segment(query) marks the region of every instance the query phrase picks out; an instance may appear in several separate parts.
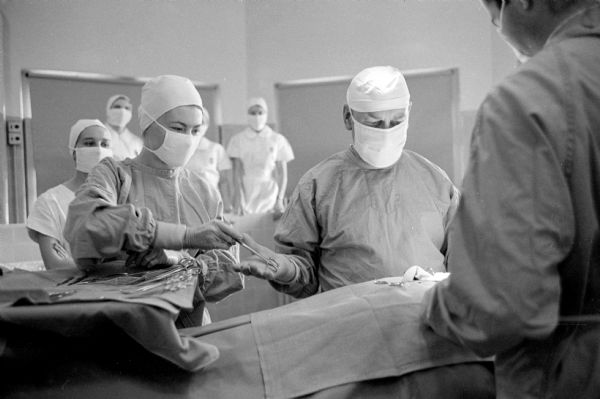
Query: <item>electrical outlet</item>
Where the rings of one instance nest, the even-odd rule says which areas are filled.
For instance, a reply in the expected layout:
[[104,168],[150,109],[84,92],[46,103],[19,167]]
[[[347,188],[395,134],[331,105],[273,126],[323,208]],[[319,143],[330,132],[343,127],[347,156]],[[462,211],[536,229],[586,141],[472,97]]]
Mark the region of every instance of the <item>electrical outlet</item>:
[[21,145],[22,143],[22,134],[9,132],[8,135],[8,144],[11,145]]
[[6,123],[7,123],[7,127],[8,145],[21,145],[23,141],[23,124],[22,120],[18,119],[8,119]]
[[8,131],[11,132],[16,133],[21,132],[22,134],[22,122],[17,120],[8,120],[7,123]]

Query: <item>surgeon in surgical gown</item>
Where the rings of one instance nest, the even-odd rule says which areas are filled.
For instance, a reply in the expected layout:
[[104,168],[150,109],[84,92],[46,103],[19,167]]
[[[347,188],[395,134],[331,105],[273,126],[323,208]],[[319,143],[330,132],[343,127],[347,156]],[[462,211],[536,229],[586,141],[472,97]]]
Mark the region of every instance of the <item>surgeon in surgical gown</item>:
[[280,253],[275,253],[246,238],[247,243],[272,260],[270,265],[256,257],[250,257],[241,264],[241,272],[269,279],[276,289],[296,297],[305,297],[326,290],[388,276],[401,276],[412,264],[436,271],[445,271],[446,230],[459,201],[459,193],[444,171],[424,157],[405,149],[411,102],[410,95],[405,79],[399,70],[391,66],[367,68],[355,76],[347,90],[347,103],[342,110],[346,128],[352,132],[353,144],[346,150],[330,157],[308,171],[300,180],[292,196],[291,201],[276,230],[275,238]]
[[[243,276],[229,267],[235,260],[235,255],[227,252],[242,236],[231,227],[221,222],[223,207],[218,190],[197,174],[191,172],[183,167],[196,149],[203,130],[203,112],[202,99],[190,80],[179,76],[165,75],[151,80],[143,86],[140,110],[140,123],[145,145],[139,156],[119,162],[107,157],[94,168],[70,205],[64,233],[70,244],[74,259],[80,268],[86,270],[102,267],[103,261],[113,258],[126,258],[128,263],[147,268],[160,267],[178,263],[182,257],[201,259],[209,268],[202,267],[204,284],[197,298],[196,309],[184,326],[199,324],[205,300],[220,300],[229,294],[242,288]],[[206,256],[219,259],[215,268],[211,268]]]

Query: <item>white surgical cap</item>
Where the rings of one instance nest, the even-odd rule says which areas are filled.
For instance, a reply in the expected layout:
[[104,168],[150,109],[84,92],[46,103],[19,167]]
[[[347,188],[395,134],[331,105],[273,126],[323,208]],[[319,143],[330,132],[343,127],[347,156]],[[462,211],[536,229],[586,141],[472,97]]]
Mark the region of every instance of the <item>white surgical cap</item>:
[[118,95],[114,95],[109,98],[106,105],[106,110],[108,113],[108,110],[112,108],[113,105],[117,100],[122,99],[126,100],[127,102],[131,104],[131,101],[129,97],[125,95],[121,94],[116,94]]
[[144,132],[151,123],[159,118],[165,113],[180,106],[197,106],[203,109],[202,99],[196,88],[190,80],[183,77],[172,75],[163,75],[152,79],[145,84],[142,89],[141,102],[139,113],[141,131]]
[[352,109],[359,112],[372,112],[406,108],[410,103],[410,94],[405,80],[401,72],[396,68],[389,66],[379,66],[365,69],[356,75],[352,80],[347,90],[346,98],[348,106]]
[[106,129],[105,125],[100,121],[96,119],[80,119],[71,127],[70,131],[68,147],[71,151],[74,151],[78,139],[82,132],[87,128],[93,126],[98,126]]
[[253,97],[248,100],[248,104],[247,109],[249,109],[254,106],[261,106],[266,113],[268,110],[267,104],[264,98],[260,97]]

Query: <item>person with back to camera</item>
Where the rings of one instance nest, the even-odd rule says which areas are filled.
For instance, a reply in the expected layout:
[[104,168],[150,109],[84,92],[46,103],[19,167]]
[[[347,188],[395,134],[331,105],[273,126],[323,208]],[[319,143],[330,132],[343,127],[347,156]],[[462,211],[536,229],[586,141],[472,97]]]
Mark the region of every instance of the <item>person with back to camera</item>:
[[480,107],[473,135],[469,163],[463,182],[463,196],[449,234],[450,254],[448,260],[449,278],[426,293],[424,318],[435,332],[467,347],[484,356],[495,355],[497,398],[598,398],[600,394],[600,196],[600,2],[585,0],[482,0],[500,33],[524,62],[487,95]]

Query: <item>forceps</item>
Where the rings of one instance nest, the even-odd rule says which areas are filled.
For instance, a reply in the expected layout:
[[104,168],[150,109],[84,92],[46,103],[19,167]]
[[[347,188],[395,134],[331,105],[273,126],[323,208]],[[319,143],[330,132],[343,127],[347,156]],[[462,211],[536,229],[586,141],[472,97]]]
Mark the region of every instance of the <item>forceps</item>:
[[50,299],[54,301],[62,298],[68,296],[75,294],[78,291],[76,290],[64,290],[66,291],[49,292],[48,295]]
[[238,241],[242,247],[246,248],[248,250],[253,254],[260,258],[262,260],[276,272],[278,271],[279,267],[279,266],[276,261],[272,258],[268,258],[264,256],[243,242],[239,241]]

